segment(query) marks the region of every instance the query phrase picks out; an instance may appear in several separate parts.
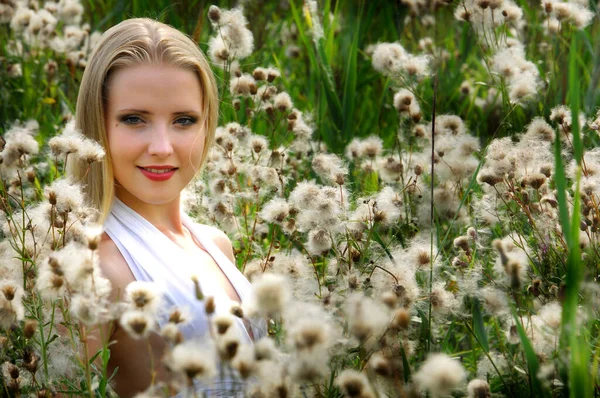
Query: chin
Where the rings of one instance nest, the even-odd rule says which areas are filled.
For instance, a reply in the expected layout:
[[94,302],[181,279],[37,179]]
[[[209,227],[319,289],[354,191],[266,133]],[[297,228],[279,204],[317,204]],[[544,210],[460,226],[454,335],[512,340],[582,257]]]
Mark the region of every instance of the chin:
[[171,190],[168,192],[155,192],[149,195],[147,191],[141,192],[133,192],[127,191],[117,192],[117,197],[121,200],[127,204],[135,205],[136,204],[163,205],[171,203],[179,200],[181,191],[174,192]]

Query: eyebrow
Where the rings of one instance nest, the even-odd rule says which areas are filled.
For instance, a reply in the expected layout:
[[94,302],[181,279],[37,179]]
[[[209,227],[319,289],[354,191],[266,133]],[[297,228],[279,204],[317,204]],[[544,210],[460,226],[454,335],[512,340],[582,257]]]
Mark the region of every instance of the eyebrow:
[[[118,111],[119,114],[124,113],[135,113],[147,115],[152,115],[152,112],[146,111],[147,110],[133,109],[123,109]],[[180,111],[172,113],[175,115],[198,114],[198,112],[193,110],[184,110],[186,111]]]

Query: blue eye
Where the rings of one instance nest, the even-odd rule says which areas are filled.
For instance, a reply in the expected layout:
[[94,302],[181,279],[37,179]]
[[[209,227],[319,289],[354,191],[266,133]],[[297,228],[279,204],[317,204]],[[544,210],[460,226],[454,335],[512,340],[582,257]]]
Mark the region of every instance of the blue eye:
[[175,122],[181,125],[185,126],[189,126],[195,124],[197,120],[195,118],[187,116],[183,117],[181,117],[176,120]]
[[143,122],[143,121],[140,117],[133,115],[127,115],[120,118],[120,120],[124,123],[134,125],[132,124],[137,124]]

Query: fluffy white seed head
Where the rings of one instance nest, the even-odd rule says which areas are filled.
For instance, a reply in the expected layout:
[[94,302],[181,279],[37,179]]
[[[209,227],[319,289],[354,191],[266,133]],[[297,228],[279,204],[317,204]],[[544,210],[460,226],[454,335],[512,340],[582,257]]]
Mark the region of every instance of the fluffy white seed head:
[[444,397],[451,393],[451,391],[459,387],[466,380],[466,373],[461,363],[456,359],[450,357],[445,354],[440,353],[430,355],[413,376],[413,380],[420,389],[428,392],[433,397]]
[[131,308],[135,310],[146,312],[155,316],[161,304],[162,294],[160,290],[156,284],[152,282],[138,281],[134,281],[129,284],[126,289],[126,298]]
[[175,372],[185,375],[189,380],[196,379],[206,381],[210,381],[216,373],[216,358],[214,348],[200,343],[197,341],[186,341],[176,346],[171,353],[167,360],[171,369]]
[[290,288],[286,277],[275,274],[265,273],[253,283],[253,309],[262,314],[273,317],[277,317],[283,313],[290,298]]

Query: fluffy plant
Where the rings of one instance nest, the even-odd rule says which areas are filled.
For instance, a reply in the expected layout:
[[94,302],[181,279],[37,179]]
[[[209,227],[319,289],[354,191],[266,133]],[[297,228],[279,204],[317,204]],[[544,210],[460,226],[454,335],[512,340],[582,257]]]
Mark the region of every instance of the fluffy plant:
[[[109,300],[110,285],[98,268],[97,244],[102,231],[83,199],[79,183],[63,176],[66,158],[75,156],[91,164],[104,161],[103,149],[74,129],[71,120],[78,79],[96,39],[97,7],[110,9],[112,2],[84,6],[75,0],[52,2],[7,2],[0,4],[0,42],[3,131],[0,141],[0,351],[2,396],[108,396],[113,394],[107,369],[109,347],[90,353],[86,336],[102,324],[118,322],[136,340],[159,333],[168,344],[165,364],[174,372],[171,382],[154,384],[140,396],[170,396],[194,382],[209,380],[226,370],[239,376],[233,392],[247,396],[379,397],[384,396],[591,396],[598,391],[598,269],[600,157],[598,153],[598,50],[592,38],[598,34],[597,7],[586,1],[515,2],[508,0],[404,1],[387,5],[376,16],[377,2],[244,2],[232,10],[214,5],[195,16],[185,9],[172,18],[207,50],[220,84],[221,119],[204,174],[184,191],[181,202],[188,213],[227,232],[234,244],[237,265],[254,285],[253,297],[241,306],[233,304],[230,316],[210,316],[212,337],[202,344],[183,340],[180,330],[189,315],[176,308],[160,331],[156,318],[162,295],[151,283],[132,283],[119,303]],[[268,320],[268,337],[244,346],[232,327],[235,316],[256,315]],[[113,8],[114,22],[140,5],[135,2],[126,9]],[[215,302],[197,292],[210,314]]]

